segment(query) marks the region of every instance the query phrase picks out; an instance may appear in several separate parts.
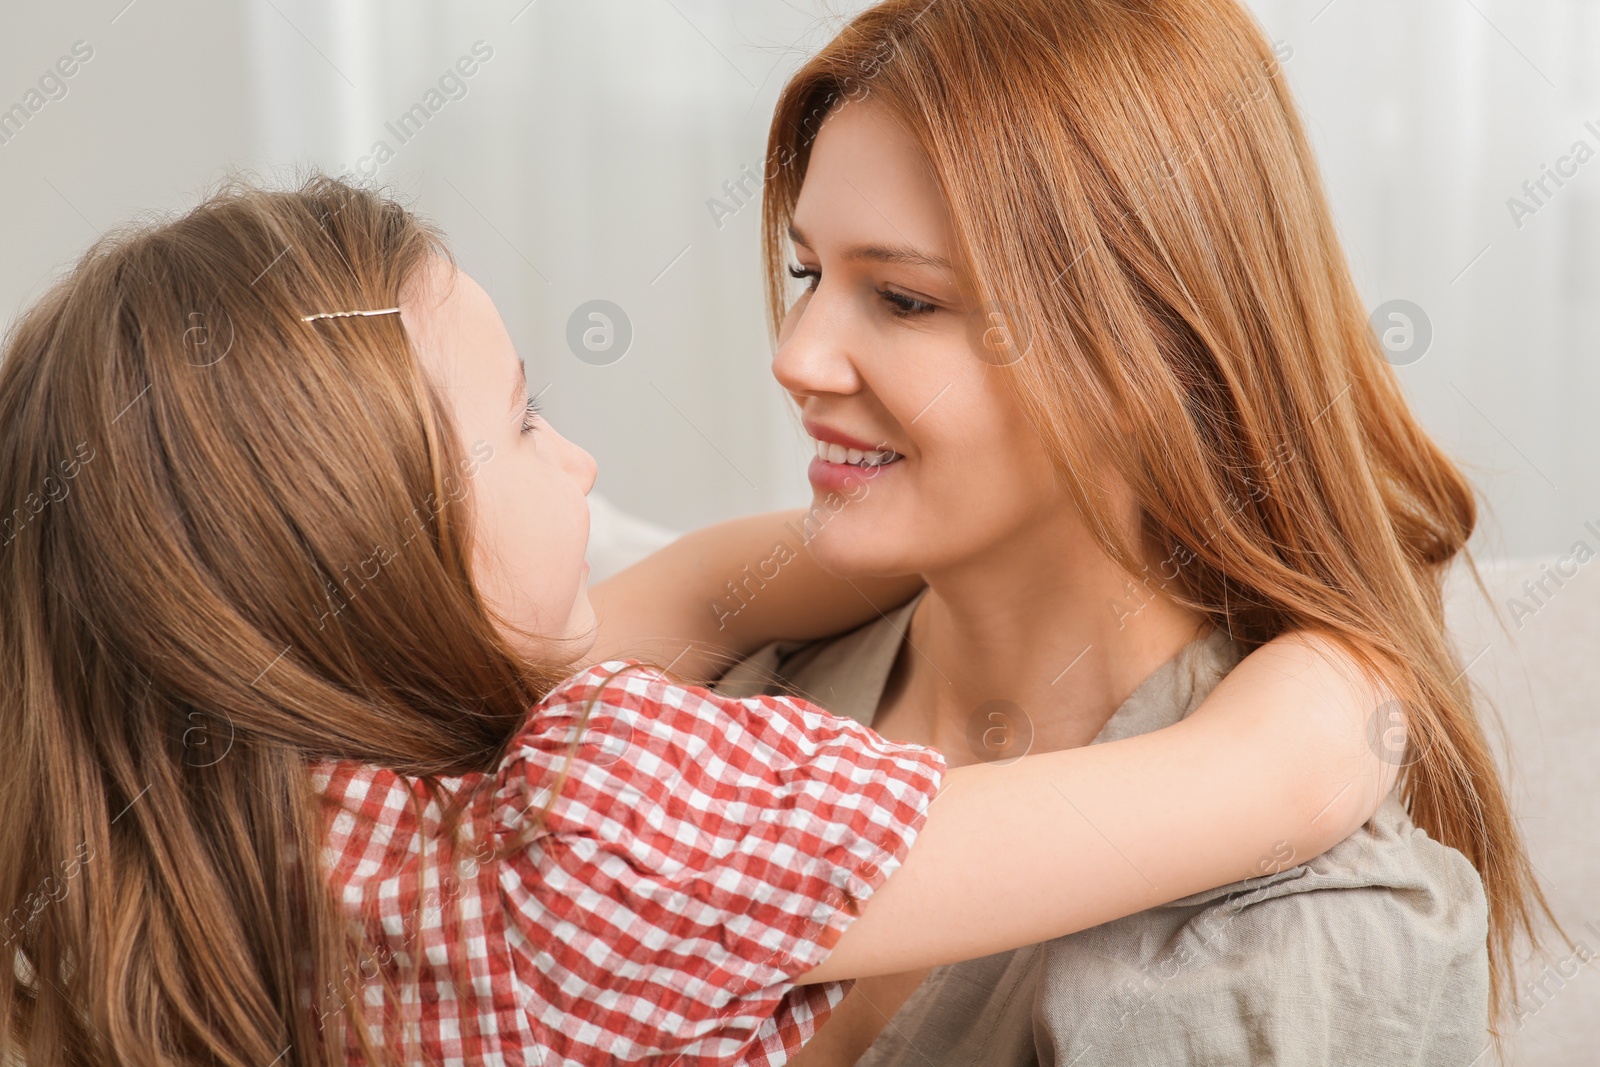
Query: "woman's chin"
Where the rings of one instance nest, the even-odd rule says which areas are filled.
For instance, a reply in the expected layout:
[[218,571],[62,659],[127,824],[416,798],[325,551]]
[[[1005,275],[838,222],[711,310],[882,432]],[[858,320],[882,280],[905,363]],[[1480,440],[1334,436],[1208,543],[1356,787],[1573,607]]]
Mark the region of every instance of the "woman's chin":
[[819,566],[831,574],[846,579],[894,576],[919,572],[919,568],[906,550],[908,546],[900,539],[878,531],[875,526],[859,521],[850,522],[842,514],[831,524],[816,530],[807,542],[807,547]]

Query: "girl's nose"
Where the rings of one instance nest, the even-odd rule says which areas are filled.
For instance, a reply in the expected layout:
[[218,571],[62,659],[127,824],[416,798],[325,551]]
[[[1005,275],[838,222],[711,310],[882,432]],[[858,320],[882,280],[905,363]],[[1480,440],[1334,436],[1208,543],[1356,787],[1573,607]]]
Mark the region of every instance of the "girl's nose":
[[557,433],[547,424],[543,431],[548,430],[560,439],[559,463],[562,469],[581,484],[585,495],[591,491],[597,478],[598,466],[593,456],[570,440]]
[[585,450],[575,444],[570,446],[574,454],[569,468],[581,482],[585,496],[591,491],[597,479],[598,466],[596,460]]

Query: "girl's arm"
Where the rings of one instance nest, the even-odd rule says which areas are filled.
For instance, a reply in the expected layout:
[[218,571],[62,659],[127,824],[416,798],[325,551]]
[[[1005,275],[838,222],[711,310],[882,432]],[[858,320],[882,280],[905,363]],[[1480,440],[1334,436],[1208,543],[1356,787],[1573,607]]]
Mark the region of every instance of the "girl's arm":
[[1398,770],[1368,738],[1370,717],[1389,697],[1331,640],[1300,633],[1276,639],[1247,657],[1188,718],[1170,727],[1115,742],[1025,757],[1010,766],[976,765],[951,769],[906,860],[871,897],[826,961],[798,979],[806,983],[901,972],[971,958],[1055,938],[1198,892],[1303,863],[1341,841],[1370,817],[1394,783]]
[[777,638],[810,639],[838,633],[866,622],[903,603],[923,585],[919,576],[849,580],[828,575],[814,560],[807,547],[807,511],[796,509],[734,519],[687,534],[637,563],[590,588],[589,595],[599,621],[595,646],[584,661],[589,664],[619,657],[645,659],[669,666],[674,675],[694,681],[715,677],[730,664]]

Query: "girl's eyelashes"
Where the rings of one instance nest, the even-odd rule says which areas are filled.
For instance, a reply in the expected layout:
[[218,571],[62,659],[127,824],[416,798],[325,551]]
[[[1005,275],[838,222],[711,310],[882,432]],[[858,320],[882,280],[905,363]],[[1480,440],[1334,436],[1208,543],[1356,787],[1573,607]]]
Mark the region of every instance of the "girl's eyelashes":
[[536,429],[539,423],[541,411],[537,397],[530,397],[525,407],[521,430],[524,435]]

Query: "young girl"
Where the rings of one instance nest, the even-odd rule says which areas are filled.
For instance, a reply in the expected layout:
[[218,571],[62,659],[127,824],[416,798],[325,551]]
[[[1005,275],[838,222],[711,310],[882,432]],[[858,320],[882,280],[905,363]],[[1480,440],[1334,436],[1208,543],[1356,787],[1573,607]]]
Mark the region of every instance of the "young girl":
[[1329,848],[1365,820],[1392,784],[1392,769],[1365,733],[1386,666],[1371,653],[1300,635],[1266,644],[1182,724],[1123,742],[947,772],[936,750],[895,743],[796,699],[721,697],[622,656],[642,652],[693,680],[778,636],[815,637],[862,621],[913,593],[916,580],[832,581],[801,551],[732,619],[707,608],[747,563],[772,556],[791,514],[740,520],[686,538],[587,594],[583,558],[593,461],[538,418],[507,333],[484,291],[453,268],[438,236],[393,202],[321,177],[292,193],[233,189],[174,222],[101,242],[13,328],[0,369],[0,732],[14,765],[0,787],[0,911],[14,966],[0,969],[0,1059],[30,1063],[780,1063],[814,1032],[851,980],[977,956],[1071,932]]

